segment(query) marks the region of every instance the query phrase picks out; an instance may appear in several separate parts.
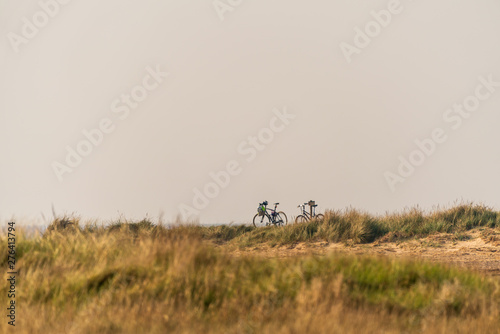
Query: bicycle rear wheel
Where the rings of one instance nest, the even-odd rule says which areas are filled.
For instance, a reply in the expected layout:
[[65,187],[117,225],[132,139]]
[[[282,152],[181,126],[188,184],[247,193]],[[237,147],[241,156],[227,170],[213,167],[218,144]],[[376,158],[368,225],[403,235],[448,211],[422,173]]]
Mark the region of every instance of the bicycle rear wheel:
[[268,226],[271,224],[271,219],[268,214],[261,216],[258,214],[256,214],[253,219],[253,224],[255,227],[259,227]]

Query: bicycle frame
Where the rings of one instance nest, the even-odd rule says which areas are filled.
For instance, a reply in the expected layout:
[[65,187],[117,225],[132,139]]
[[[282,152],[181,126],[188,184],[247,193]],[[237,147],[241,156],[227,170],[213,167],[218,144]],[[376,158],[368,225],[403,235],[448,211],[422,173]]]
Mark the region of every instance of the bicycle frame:
[[311,218],[316,216],[316,211],[315,213],[316,207],[318,205],[313,205],[312,208],[312,216],[311,213],[306,211],[305,209],[306,205],[309,205],[306,203],[302,204],[304,205],[299,205],[300,210],[301,208],[302,214],[306,216],[306,218],[311,219]]
[[[277,208],[278,204],[275,203],[274,209],[268,208],[267,209],[267,205],[263,205],[263,203],[258,204],[265,207],[264,216],[263,214],[262,218],[267,215],[270,219],[270,221],[272,224],[276,224],[279,222],[275,220],[278,215]],[[269,210],[270,214],[268,212]]]

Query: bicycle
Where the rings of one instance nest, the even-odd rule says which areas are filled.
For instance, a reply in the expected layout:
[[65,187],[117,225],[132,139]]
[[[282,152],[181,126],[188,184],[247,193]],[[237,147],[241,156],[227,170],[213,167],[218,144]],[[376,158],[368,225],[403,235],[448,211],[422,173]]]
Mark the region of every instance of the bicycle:
[[[313,201],[309,201],[309,202],[299,206],[297,207],[301,209],[301,214],[296,218],[295,222],[298,223],[304,223],[313,220],[324,220],[325,216],[322,214],[316,214],[315,210],[318,205]],[[306,205],[310,207],[310,212],[307,212],[305,209]]]
[[277,207],[280,203],[274,203],[275,206],[274,209],[267,208],[268,202],[264,201],[263,203],[259,203],[258,212],[253,219],[253,224],[255,227],[268,226],[272,225],[277,226],[283,226],[287,224],[288,220],[286,215],[283,211],[278,212]]

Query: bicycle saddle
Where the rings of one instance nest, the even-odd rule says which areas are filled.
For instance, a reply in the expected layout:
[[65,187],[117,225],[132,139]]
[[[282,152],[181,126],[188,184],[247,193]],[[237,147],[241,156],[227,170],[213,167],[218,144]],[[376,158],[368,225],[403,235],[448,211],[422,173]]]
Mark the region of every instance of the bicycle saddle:
[[275,203],[275,205],[279,205],[281,203]]

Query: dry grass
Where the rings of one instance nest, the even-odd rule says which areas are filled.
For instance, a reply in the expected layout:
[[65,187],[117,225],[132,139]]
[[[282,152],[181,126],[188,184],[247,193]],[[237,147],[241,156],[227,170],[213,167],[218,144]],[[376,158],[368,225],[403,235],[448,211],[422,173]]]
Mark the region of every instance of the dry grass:
[[[204,240],[243,243],[268,238],[272,243],[278,235],[286,242],[317,236],[338,241],[348,238],[363,242],[376,239],[373,224],[381,224],[376,219],[353,211],[345,215],[331,213],[324,221],[278,229],[255,229],[248,227],[186,227],[166,228],[144,221],[134,224],[117,223],[107,228],[92,226],[78,228],[78,224],[65,224],[55,221],[57,225],[42,237],[28,239],[20,235],[17,243],[19,276],[17,301],[18,308],[16,332],[23,333],[347,333],[392,333],[411,332],[442,333],[495,333],[500,327],[500,283],[498,279],[435,264],[385,258],[338,255],[295,257],[280,259],[248,255],[235,257],[228,247],[215,247]],[[3,305],[7,292],[7,282],[3,280],[0,287]],[[448,219],[456,225],[457,215],[450,214],[432,219]],[[5,319],[0,326],[2,332],[8,332]],[[6,249],[6,239],[2,237],[0,247]],[[1,259],[5,267],[6,256]]]
[[426,213],[416,208],[410,209],[400,213],[375,216],[353,209],[325,212],[325,219],[298,224],[290,224],[282,228],[267,227],[257,229],[249,227],[236,227],[220,226],[208,228],[192,227],[205,237],[222,242],[231,241],[239,247],[248,247],[264,243],[274,245],[286,245],[302,242],[315,242],[324,241],[328,242],[367,243],[382,239],[389,241],[404,240],[423,237],[439,233],[452,233],[459,234],[478,227],[496,229],[500,228],[500,213],[482,205],[463,204],[453,208]]

